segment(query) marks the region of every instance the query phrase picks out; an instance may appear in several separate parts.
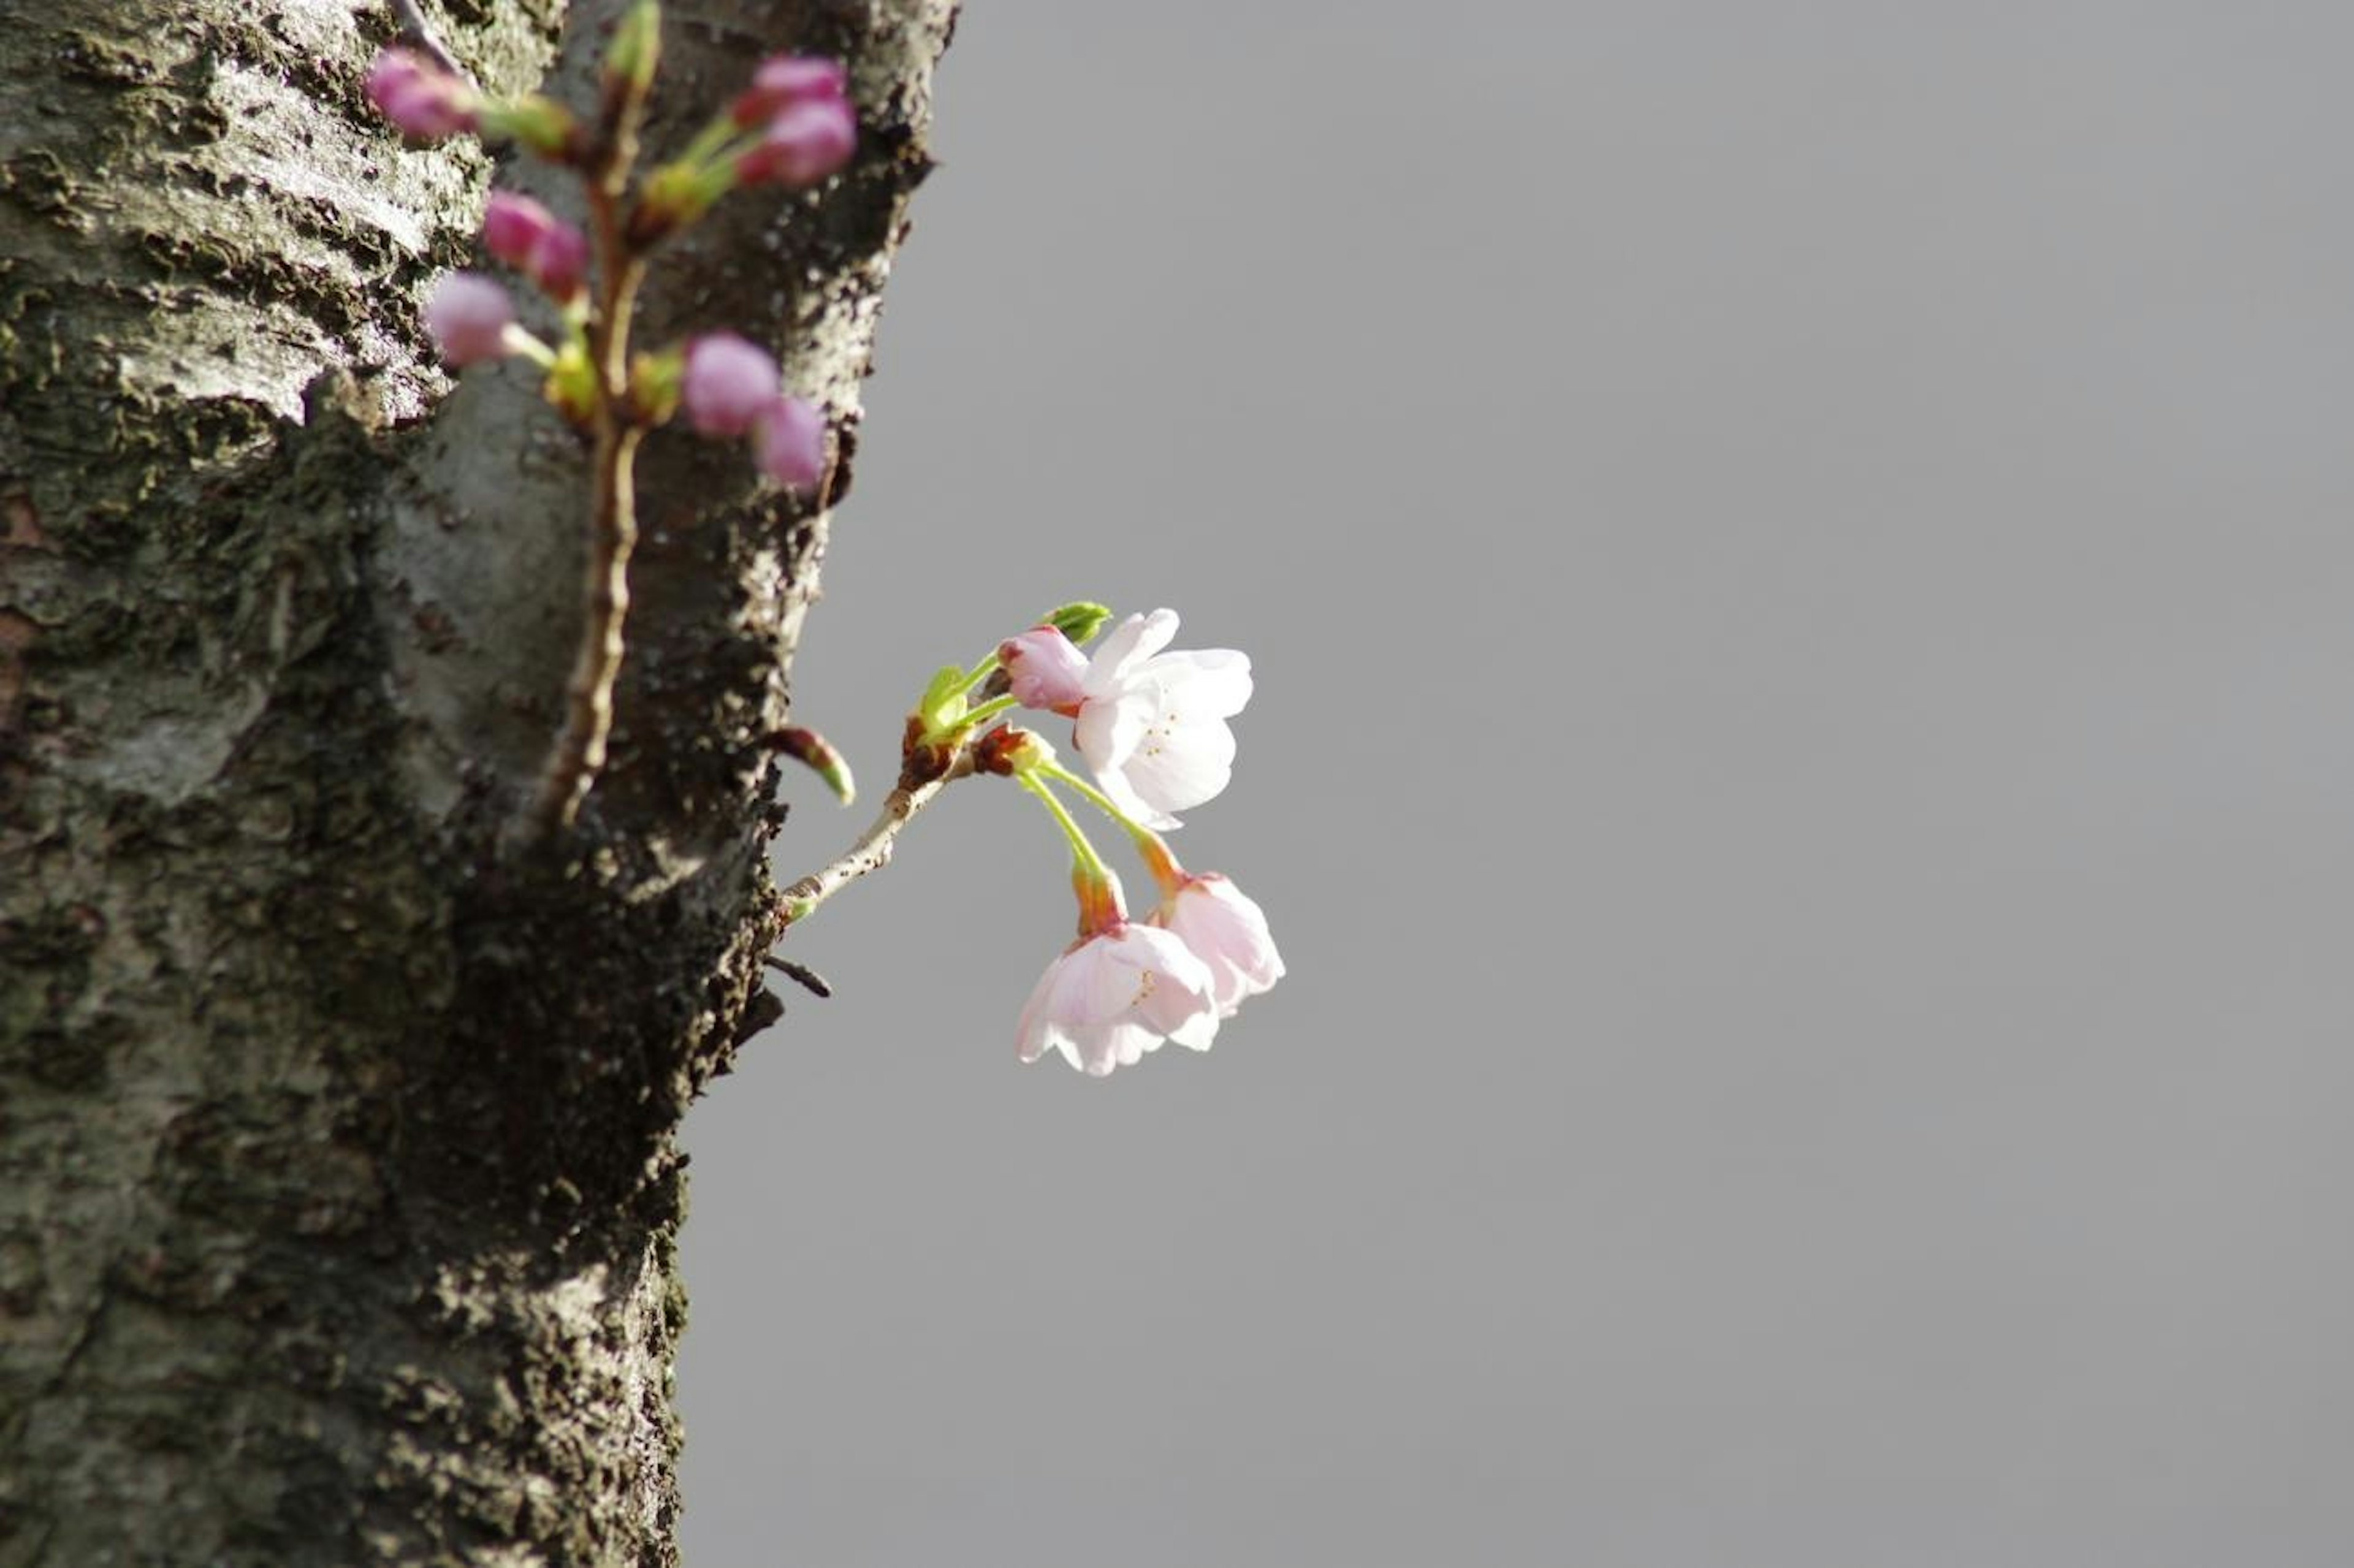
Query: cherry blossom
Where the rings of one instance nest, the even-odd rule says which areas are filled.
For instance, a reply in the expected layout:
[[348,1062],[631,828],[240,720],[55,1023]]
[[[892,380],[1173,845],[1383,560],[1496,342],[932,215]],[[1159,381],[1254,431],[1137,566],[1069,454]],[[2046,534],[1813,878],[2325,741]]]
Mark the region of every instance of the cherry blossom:
[[1180,624],[1175,611],[1160,608],[1148,616],[1131,616],[1104,638],[1082,678],[1075,741],[1106,793],[1127,813],[1150,828],[1180,827],[1174,812],[1203,803],[1221,792],[1230,779],[1236,742],[1225,721],[1246,706],[1253,688],[1248,658],[1233,650],[1163,652]]
[[1213,978],[1213,1000],[1221,1019],[1234,1015],[1245,999],[1270,989],[1285,973],[1284,964],[1273,942],[1266,916],[1258,905],[1220,873],[1183,875],[1176,887],[1149,918],[1149,923],[1174,934],[1208,969]]
[[1018,1030],[1020,1060],[1034,1063],[1052,1048],[1091,1076],[1108,1075],[1118,1065],[1133,1065],[1169,1039],[1197,1051],[1210,1048],[1220,1018],[1213,999],[1214,978],[1207,965],[1175,935],[1156,927],[1122,920],[1078,941],[1048,966],[1023,1011]]

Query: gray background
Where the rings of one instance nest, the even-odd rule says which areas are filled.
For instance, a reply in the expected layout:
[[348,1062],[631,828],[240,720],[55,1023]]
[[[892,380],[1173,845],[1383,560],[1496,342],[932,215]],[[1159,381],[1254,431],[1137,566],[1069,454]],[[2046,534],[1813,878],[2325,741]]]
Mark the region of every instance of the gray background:
[[[1192,816],[1179,847],[1268,906],[1293,972],[1197,1059],[1171,1050],[1106,1083],[1013,1061],[1013,1017],[1071,919],[1055,834],[1010,788],[963,785],[914,830],[902,860],[792,939],[841,989],[758,1044],[693,1118],[686,1544],[696,1565],[1783,1564],[2330,1564],[2354,1563],[2354,9],[2342,5],[979,4],[970,7],[941,84],[939,172],[893,293],[861,465],[800,671],[801,705],[881,787],[903,709],[926,675],[1071,594],[1184,612],[1183,644],[1247,649],[1260,674],[1233,789]],[[786,872],[826,858],[858,823],[803,788]]]

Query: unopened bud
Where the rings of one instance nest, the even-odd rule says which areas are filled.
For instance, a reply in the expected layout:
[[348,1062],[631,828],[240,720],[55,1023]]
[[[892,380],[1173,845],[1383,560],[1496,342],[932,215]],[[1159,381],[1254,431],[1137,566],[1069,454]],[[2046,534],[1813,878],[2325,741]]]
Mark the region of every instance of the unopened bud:
[[640,0],[618,22],[602,63],[602,72],[609,98],[618,95],[642,98],[650,89],[659,62],[661,14],[657,0]]
[[799,493],[814,493],[825,476],[827,462],[825,416],[811,403],[792,396],[775,398],[755,420],[754,438],[759,469],[772,481]]
[[772,740],[777,748],[816,771],[844,806],[854,803],[856,787],[849,765],[839,750],[820,733],[806,727],[791,727],[778,732]]
[[1054,748],[1033,731],[1003,724],[984,734],[975,747],[975,767],[979,771],[1008,777],[1029,773],[1055,760]]
[[514,305],[505,290],[494,281],[477,273],[458,271],[442,276],[424,309],[425,323],[444,362],[454,367],[503,356],[513,351],[508,336],[514,325]]
[[715,333],[693,339],[686,351],[683,397],[688,418],[700,434],[719,437],[742,437],[772,408],[779,396],[779,374],[774,358],[752,342],[732,333]]
[[421,52],[401,46],[389,46],[376,54],[366,79],[366,91],[371,101],[397,129],[413,139],[430,142],[476,128],[481,98],[472,86]]

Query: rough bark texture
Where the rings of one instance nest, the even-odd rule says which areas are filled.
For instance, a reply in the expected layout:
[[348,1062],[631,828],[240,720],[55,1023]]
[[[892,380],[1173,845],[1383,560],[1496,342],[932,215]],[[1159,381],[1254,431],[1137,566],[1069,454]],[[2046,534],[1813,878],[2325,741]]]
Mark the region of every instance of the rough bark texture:
[[[684,1189],[673,1134],[686,1103],[777,1007],[760,984],[775,766],[762,741],[785,719],[787,668],[824,541],[824,515],[752,493],[748,464],[680,435],[657,435],[640,463],[643,547],[610,767],[572,836],[502,862],[496,839],[555,732],[578,611],[582,453],[516,368],[472,372],[455,388],[431,366],[415,309],[434,272],[469,260],[489,161],[470,146],[406,149],[366,111],[359,80],[390,12],[343,0],[0,0],[0,1563],[662,1563],[675,1561],[671,1352],[684,1316],[672,1255]],[[673,3],[651,146],[675,145],[767,50],[805,47],[850,58],[864,131],[858,164],[822,197],[738,196],[658,265],[641,341],[728,323],[783,348],[792,383],[853,418],[888,260],[923,171],[930,71],[949,27],[952,0]],[[427,8],[451,51],[496,90],[540,83],[578,102],[615,1],[452,0]]]

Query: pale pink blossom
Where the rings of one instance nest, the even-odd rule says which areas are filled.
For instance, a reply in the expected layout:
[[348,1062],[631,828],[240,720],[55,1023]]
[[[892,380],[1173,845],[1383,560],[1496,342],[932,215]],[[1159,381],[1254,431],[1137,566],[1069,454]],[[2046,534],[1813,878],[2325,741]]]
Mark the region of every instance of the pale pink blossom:
[[1133,1065],[1169,1039],[1197,1051],[1210,1048],[1220,1018],[1213,1001],[1213,977],[1206,964],[1172,934],[1153,926],[1118,921],[1075,944],[1047,967],[1023,1010],[1018,1028],[1020,1060],[1034,1063],[1052,1048],[1089,1075],[1103,1076],[1119,1065]]
[[755,420],[754,439],[758,466],[769,479],[791,490],[806,493],[817,489],[827,469],[826,422],[822,411],[806,400],[790,396],[774,398]]
[[1220,873],[1186,875],[1148,920],[1175,936],[1207,966],[1213,980],[1213,1000],[1220,1017],[1232,1017],[1245,999],[1270,989],[1286,970],[1272,939],[1267,917],[1259,906]]
[[389,46],[377,53],[366,78],[366,94],[396,128],[412,138],[429,142],[476,128],[480,98],[471,86],[420,52],[399,46]]
[[856,147],[855,112],[845,99],[819,97],[789,103],[769,121],[759,143],[741,155],[735,165],[737,178],[746,183],[774,183],[791,188],[809,188],[822,182],[847,164]]
[[535,200],[511,192],[494,191],[488,199],[482,225],[483,242],[494,257],[517,269],[557,300],[567,300],[579,291],[585,278],[588,254],[588,239],[581,231],[560,219]]
[[1064,632],[1053,625],[1042,624],[1001,643],[997,653],[1009,680],[1012,694],[1023,707],[1073,714],[1082,696],[1081,682],[1089,662]]
[[1075,741],[1105,793],[1130,816],[1156,830],[1181,826],[1173,812],[1203,803],[1221,792],[1230,779],[1236,742],[1225,721],[1246,706],[1253,688],[1248,658],[1233,650],[1162,652],[1180,624],[1175,611],[1163,609],[1129,618],[1103,639],[1082,678]]
[[731,116],[737,125],[747,128],[772,118],[790,105],[803,101],[846,99],[846,70],[838,60],[818,57],[780,55],[768,58],[756,69],[750,86],[731,104]]
[[451,366],[461,366],[481,360],[497,358],[514,351],[514,305],[505,289],[490,278],[473,272],[455,271],[441,276],[424,309],[425,323],[444,361]]
[[775,361],[765,350],[735,334],[718,333],[695,338],[688,347],[682,386],[683,404],[695,429],[706,436],[745,436],[779,398],[779,373]]

